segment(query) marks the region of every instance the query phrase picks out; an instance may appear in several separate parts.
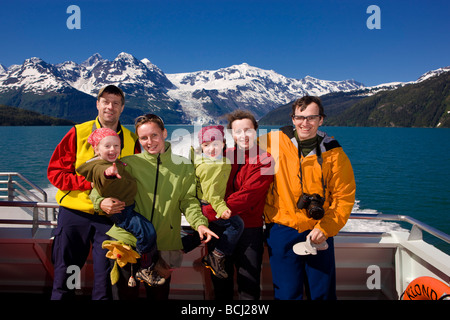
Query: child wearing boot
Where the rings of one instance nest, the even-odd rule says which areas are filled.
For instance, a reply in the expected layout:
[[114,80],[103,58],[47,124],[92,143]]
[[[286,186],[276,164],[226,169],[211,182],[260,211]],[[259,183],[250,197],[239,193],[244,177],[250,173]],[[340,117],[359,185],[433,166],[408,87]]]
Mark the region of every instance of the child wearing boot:
[[106,128],[98,128],[89,136],[88,141],[93,146],[96,157],[95,157],[77,168],[77,172],[81,175],[85,176],[86,180],[91,182],[93,185],[103,197],[113,197],[125,202],[125,208],[122,212],[109,215],[112,221],[119,227],[126,230],[134,235],[137,239],[136,246],[136,250],[141,256],[141,265],[139,270],[136,274],[136,278],[147,283],[151,286],[156,286],[164,284],[165,280],[153,269],[156,261],[152,261],[157,257],[156,236],[156,232],[151,222],[135,211],[134,210],[134,199],[137,189],[136,181],[125,169],[126,164],[118,159],[121,149],[121,143],[118,134],[113,130]]

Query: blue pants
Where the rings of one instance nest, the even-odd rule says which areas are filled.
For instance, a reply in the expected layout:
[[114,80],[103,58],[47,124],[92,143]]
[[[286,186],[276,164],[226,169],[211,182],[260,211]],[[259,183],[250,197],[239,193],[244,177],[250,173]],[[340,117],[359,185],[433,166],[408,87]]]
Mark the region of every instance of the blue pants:
[[267,241],[274,288],[275,299],[280,300],[303,300],[303,286],[308,296],[312,300],[336,300],[336,278],[334,248],[334,241],[332,237],[328,238],[327,242],[329,246],[328,250],[318,251],[316,255],[307,255],[303,256],[295,254],[292,248],[294,244],[305,241],[310,230],[300,233],[295,229],[282,225],[272,223],[267,226]]
[[156,241],[156,232],[152,223],[140,214],[134,211],[134,205],[124,207],[126,208],[121,212],[116,214],[110,215],[111,220],[119,227],[122,228],[131,233],[135,236],[137,240],[136,245],[136,250],[142,255],[146,254],[152,256],[157,252]]
[[107,250],[102,248],[102,242],[110,238],[105,234],[112,226],[111,220],[105,216],[91,214],[63,207],[59,207],[59,211],[57,228],[53,230],[54,239],[52,249],[52,259],[54,266],[54,279],[51,300],[59,300],[73,298],[75,294],[74,290],[69,289],[67,285],[68,278],[74,273],[67,273],[69,266],[76,265],[81,269],[84,265],[89,254],[92,243],[92,250],[94,281],[92,295],[92,300],[102,300],[111,299],[111,295],[110,266],[109,259],[105,257]]
[[244,229],[244,222],[238,215],[230,217],[229,219],[220,219],[210,222],[210,224],[214,224],[225,228],[225,231],[221,235],[216,244],[215,249],[220,252],[227,256],[232,255],[236,246],[236,245],[239,240]]

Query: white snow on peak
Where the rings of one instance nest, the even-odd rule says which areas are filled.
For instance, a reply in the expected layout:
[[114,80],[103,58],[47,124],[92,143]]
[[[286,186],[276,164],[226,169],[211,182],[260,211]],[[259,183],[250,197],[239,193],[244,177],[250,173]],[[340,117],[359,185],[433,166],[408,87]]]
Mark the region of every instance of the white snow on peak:
[[[247,62],[216,70],[208,70],[186,73],[166,74],[167,78],[176,86],[167,93],[174,99],[179,100],[184,112],[193,116],[194,121],[210,121],[214,120],[210,114],[203,106],[205,102],[212,103],[211,98],[207,95],[212,94],[217,98],[225,100],[230,99],[240,106],[252,106],[258,108],[271,108],[288,103],[307,94],[314,95],[321,95],[332,92],[341,91],[347,91],[365,87],[354,81],[326,81],[309,77],[299,80],[286,77],[272,70],[267,70],[251,66]],[[207,94],[204,90],[212,92]]]
[[427,72],[414,81],[404,82],[392,82],[380,84],[365,88],[369,90],[369,93],[365,95],[373,95],[381,91],[385,91],[392,90],[402,87],[409,84],[417,84],[432,78],[440,75],[445,72],[449,72],[450,70],[450,66],[446,67],[440,68],[433,70]]
[[32,92],[38,94],[43,94],[47,92],[59,91],[65,88],[70,88],[70,85],[65,80],[61,78],[56,68],[37,57],[32,57],[25,60],[22,65],[14,65],[7,69],[7,74],[0,77],[0,92],[4,92],[9,89],[20,89],[24,92]]
[[437,76],[445,72],[449,72],[450,70],[450,66],[446,66],[448,67],[439,68],[428,72],[424,74],[415,81],[414,83],[418,83],[429,79],[433,77]]
[[370,89],[361,94],[370,95],[382,90],[391,90],[409,83],[418,83],[445,72],[450,71],[450,67],[440,68],[426,73],[414,82],[393,82],[371,87],[367,87],[353,80],[335,81],[317,79],[309,75],[301,79],[288,78],[272,70],[267,70],[252,66],[246,62],[215,70],[206,70],[183,73],[166,74],[147,58],[139,60],[129,53],[121,52],[112,62],[105,59],[97,52],[80,64],[70,61],[54,65],[48,63],[37,57],[28,58],[22,65],[13,65],[8,68],[0,65],[0,93],[12,89],[20,89],[26,92],[40,93],[61,91],[66,88],[74,88],[95,97],[100,88],[109,84],[114,84],[126,89],[127,95],[144,97],[151,108],[160,108],[154,101],[165,101],[169,109],[174,106],[180,106],[185,117],[193,123],[216,122],[217,114],[213,115],[215,108],[221,112],[238,108],[250,109],[261,115],[281,105],[286,104],[307,94],[318,96],[333,92],[351,91],[361,89]]
[[115,59],[116,60],[123,60],[131,62],[135,63],[134,62],[135,59],[136,61],[136,58],[130,54],[129,54],[125,52],[121,52]]
[[98,63],[104,60],[100,54],[99,53],[95,53],[90,57],[88,59],[81,63],[81,66],[85,67],[85,68],[90,70],[91,69]]

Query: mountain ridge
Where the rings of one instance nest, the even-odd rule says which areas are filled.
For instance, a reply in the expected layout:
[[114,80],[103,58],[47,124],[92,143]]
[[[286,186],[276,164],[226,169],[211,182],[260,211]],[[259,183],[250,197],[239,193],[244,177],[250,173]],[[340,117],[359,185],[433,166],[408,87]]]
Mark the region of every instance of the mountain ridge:
[[[320,96],[331,93],[367,90],[366,95],[374,94],[379,91],[395,89],[405,84],[399,83],[368,87],[352,79],[339,81],[320,80],[310,76],[300,79],[288,78],[271,70],[266,70],[244,63],[214,70],[205,70],[193,72],[166,74],[147,58],[139,60],[129,53],[121,52],[111,61],[105,59],[97,52],[80,64],[70,61],[54,64],[50,64],[39,58],[33,57],[28,59],[21,65],[13,65],[8,68],[0,65],[0,103],[36,111],[51,116],[60,116],[66,119],[77,121],[89,120],[96,110],[89,104],[94,103],[98,90],[105,85],[114,84],[122,88],[126,95],[126,107],[122,115],[123,123],[132,123],[135,117],[144,113],[160,113],[167,123],[202,124],[220,121],[223,115],[238,108],[246,109],[252,111],[258,119],[278,107],[307,94]],[[61,103],[64,110],[58,110],[57,103]],[[80,97],[84,104],[78,108]],[[29,103],[37,99],[40,103]]]
[[[392,90],[373,91],[369,88],[350,92],[331,93],[321,96],[326,116],[324,125],[334,126],[397,127],[450,127],[450,73],[447,68],[441,68],[432,76],[427,73],[425,77],[421,77],[419,81],[414,81],[398,86]],[[263,125],[287,125],[292,124],[290,117],[292,102],[273,110],[260,119],[259,123]]]

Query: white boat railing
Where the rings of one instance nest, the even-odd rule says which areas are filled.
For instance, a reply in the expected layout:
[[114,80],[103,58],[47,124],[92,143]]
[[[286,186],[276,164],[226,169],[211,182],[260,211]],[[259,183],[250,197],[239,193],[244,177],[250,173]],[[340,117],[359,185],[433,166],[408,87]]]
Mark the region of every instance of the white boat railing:
[[[31,219],[20,219],[0,218],[0,224],[25,225],[32,225],[32,237],[35,237],[37,231],[40,226],[57,226],[57,215],[56,210],[60,206],[56,203],[41,202],[25,201],[0,201],[0,207],[30,208],[32,209]],[[52,208],[53,210],[52,220],[48,220],[48,216],[46,215],[44,220],[40,219],[39,209],[43,209]]]
[[[25,201],[0,201],[0,207],[10,207],[33,208],[32,220],[4,219],[0,219],[0,224],[31,224],[33,227],[33,237],[39,225],[56,225],[56,209],[60,206],[56,203]],[[351,214],[350,219],[378,220],[404,222],[408,223],[412,226],[408,240],[423,240],[423,235],[422,230],[450,245],[450,235],[409,216],[405,215],[375,214]],[[54,213],[51,220],[47,218],[43,220],[39,219],[38,208],[52,208]],[[370,232],[344,232],[340,235],[349,236],[354,235],[361,236],[362,234],[366,234],[370,236]]]
[[[39,225],[56,225],[56,221],[58,204],[47,202],[47,193],[42,189],[17,172],[0,172],[0,177],[7,177],[7,180],[0,180],[0,206],[11,207],[30,208],[32,217],[31,222],[30,220],[4,219],[0,216],[0,224],[33,224],[33,237]],[[406,215],[372,214],[358,214],[352,213],[350,219],[378,220],[404,222],[408,223],[412,226],[408,240],[422,240],[422,230],[445,242],[450,245],[450,236],[443,232],[418,220]],[[347,232],[343,232],[342,235],[356,235],[361,233]],[[48,209],[52,209],[52,215],[49,221]],[[40,219],[39,213],[43,213],[43,219]],[[6,184],[6,188],[1,186]]]
[[[16,201],[39,202],[46,203],[48,200],[47,193],[42,189],[38,186],[33,183],[21,174],[17,172],[0,172],[0,178],[6,178],[6,180],[0,180],[0,200],[12,201]],[[48,211],[46,206],[37,209],[45,216],[45,219],[48,219]]]
[[405,215],[376,214],[353,214],[349,217],[352,219],[380,220],[387,221],[391,221],[404,222],[408,223],[412,226],[408,240],[423,240],[422,230],[445,242],[450,245],[450,235],[437,229],[409,216]]

